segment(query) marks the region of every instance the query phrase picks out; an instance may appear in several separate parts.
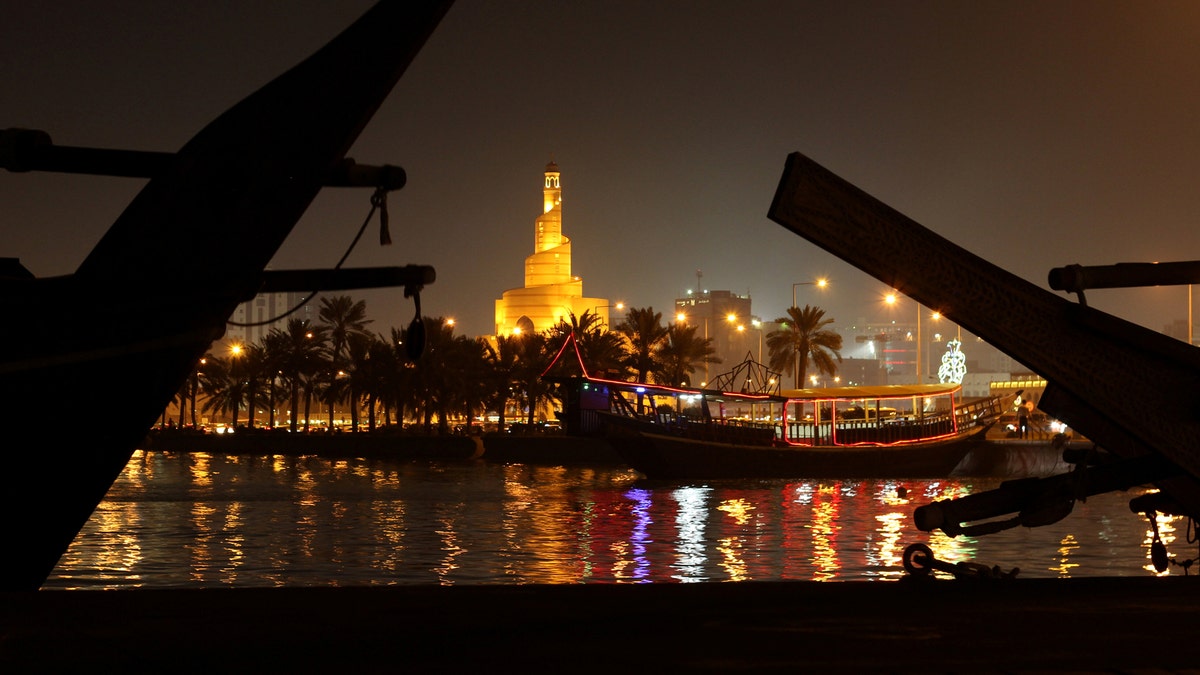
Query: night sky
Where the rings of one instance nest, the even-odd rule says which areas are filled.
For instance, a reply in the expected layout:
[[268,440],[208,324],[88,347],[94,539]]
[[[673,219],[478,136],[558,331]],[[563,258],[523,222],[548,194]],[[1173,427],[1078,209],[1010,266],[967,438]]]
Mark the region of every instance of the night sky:
[[[544,166],[552,157],[563,171],[564,233],[574,241],[574,272],[583,277],[585,294],[671,313],[672,300],[697,285],[752,295],[755,313],[767,320],[784,314],[795,283],[827,276],[833,284],[823,293],[800,286],[798,301],[821,305],[840,324],[888,319],[882,284],[783,229],[765,217],[789,152],[800,151],[916,221],[1045,289],[1048,270],[1063,265],[1200,259],[1200,125],[1200,3],[1184,2],[675,2],[462,0],[455,5],[349,154],[360,162],[404,166],[410,183],[390,198],[393,246],[380,249],[372,229],[346,266],[431,264],[439,279],[422,294],[424,314],[456,318],[463,335],[492,333],[494,299],[523,283],[522,259],[531,253]],[[88,2],[4,2],[0,30],[0,127],[43,128],[61,145],[176,151],[214,117],[324,44],[371,5],[363,1]],[[39,277],[71,273],[143,184],[131,179],[0,172],[0,256],[17,257]],[[325,189],[272,262],[276,269],[333,266],[369,209],[369,190]],[[1088,303],[1156,330],[1187,315],[1186,287],[1089,292]],[[380,331],[407,324],[413,309],[398,290],[362,293]],[[232,243],[214,241],[207,256]]]

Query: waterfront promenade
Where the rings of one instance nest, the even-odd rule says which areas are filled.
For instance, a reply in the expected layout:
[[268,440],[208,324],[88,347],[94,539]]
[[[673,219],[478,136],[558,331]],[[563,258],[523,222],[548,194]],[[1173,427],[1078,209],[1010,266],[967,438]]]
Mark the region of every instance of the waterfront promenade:
[[610,444],[600,439],[575,437],[558,434],[515,434],[493,433],[481,435],[432,435],[413,433],[366,432],[358,433],[297,433],[257,431],[221,434],[169,431],[151,433],[141,445],[144,450],[174,452],[204,452],[249,455],[319,455],[325,457],[348,457],[441,460],[483,459],[494,462],[549,462],[573,464],[584,463],[602,466],[625,464]]
[[578,672],[1045,673],[1200,673],[1194,642],[1200,586],[1196,578],[1021,579],[968,582],[906,579],[900,582],[766,582],[629,585],[443,586],[139,591],[52,591],[0,594],[0,670],[7,672],[85,672],[94,668],[172,673],[309,672]]

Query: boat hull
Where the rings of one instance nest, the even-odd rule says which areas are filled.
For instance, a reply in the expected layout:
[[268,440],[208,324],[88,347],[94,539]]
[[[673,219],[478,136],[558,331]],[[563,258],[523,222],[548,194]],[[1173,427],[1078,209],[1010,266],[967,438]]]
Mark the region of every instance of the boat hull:
[[608,438],[620,456],[634,469],[649,479],[678,480],[834,478],[948,478],[971,451],[983,445],[980,434],[974,433],[937,441],[889,446],[757,446],[705,441],[637,430],[609,433]]

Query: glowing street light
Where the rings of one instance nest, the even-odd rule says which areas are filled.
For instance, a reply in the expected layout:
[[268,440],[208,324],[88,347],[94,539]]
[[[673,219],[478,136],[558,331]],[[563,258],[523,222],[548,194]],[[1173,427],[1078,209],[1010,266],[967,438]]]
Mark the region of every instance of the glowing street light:
[[[759,363],[762,363],[763,331],[762,322],[758,319],[751,319],[751,325],[752,329],[758,331],[759,335],[758,348],[758,355],[757,359]],[[739,333],[743,333],[747,330],[747,326],[743,324],[738,324],[736,329]]]
[[[916,361],[915,366],[917,381],[918,385],[923,383],[925,374],[922,368],[922,328],[921,319],[922,309],[920,303],[913,300],[916,305]],[[895,305],[898,301],[898,297],[896,291],[891,291],[885,297],[885,302],[889,305]],[[932,320],[939,320],[941,316],[940,312],[935,311],[931,315]]]
[[828,285],[828,280],[824,278],[819,278],[815,280],[806,282],[797,282],[792,284],[792,307],[797,307],[796,292],[798,286],[814,285],[822,289]]
[[[802,282],[797,282],[792,284],[792,308],[797,308],[796,291],[797,287],[802,286],[813,285],[820,289],[823,289],[828,286],[828,280],[824,278],[819,278],[812,281]],[[800,360],[798,352],[795,359],[795,375],[794,379],[796,388],[800,386],[800,382],[799,378],[800,372]],[[797,352],[799,351],[797,344]]]
[[[593,308],[593,313],[599,316],[599,310],[603,308],[614,308],[619,312],[625,310],[625,304],[619,301],[614,304],[598,305]],[[611,317],[608,318],[611,320]]]

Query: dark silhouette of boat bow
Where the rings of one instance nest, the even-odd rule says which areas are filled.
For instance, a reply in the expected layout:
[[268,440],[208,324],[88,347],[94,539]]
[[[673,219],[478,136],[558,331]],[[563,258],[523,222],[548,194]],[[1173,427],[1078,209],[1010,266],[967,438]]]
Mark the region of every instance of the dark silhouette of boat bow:
[[[269,275],[264,269],[323,186],[371,184],[382,190],[403,185],[403,173],[354,166],[344,156],[448,10],[450,1],[384,1],[375,6],[315,54],[226,111],[173,154],[53,148],[44,134],[15,131],[6,135],[0,159],[12,171],[44,169],[152,177],[72,275],[37,280],[13,258],[0,265],[0,308],[16,325],[0,333],[0,408],[21,421],[6,428],[5,462],[8,484],[1,497],[6,551],[0,558],[0,590],[36,589],[41,585],[212,341],[220,337],[235,307],[266,287],[318,283],[328,288],[358,283],[404,286],[412,294],[434,278],[430,267],[385,268],[368,282],[315,272],[298,280]],[[105,418],[62,413],[59,401],[103,396]],[[210,242],[222,242],[218,256]]]
[[[919,529],[981,534],[1019,525],[1043,525],[1066,516],[1077,498],[1151,483],[1161,489],[1160,497],[1131,503],[1131,507],[1200,518],[1200,421],[1193,399],[1200,381],[1200,349],[1085,305],[1083,289],[1200,282],[1200,263],[1176,263],[1159,266],[1139,264],[1086,268],[1071,266],[1051,271],[1050,286],[1079,294],[1078,304],[1041,288],[969,252],[915,222],[800,153],[790,154],[768,215],[772,220],[973,332],[1048,380],[1039,407],[1084,435],[1117,460],[1096,467],[1081,463],[1069,475],[1014,481],[987,492],[919,507],[914,514]],[[1006,521],[978,522],[1012,514]]]

